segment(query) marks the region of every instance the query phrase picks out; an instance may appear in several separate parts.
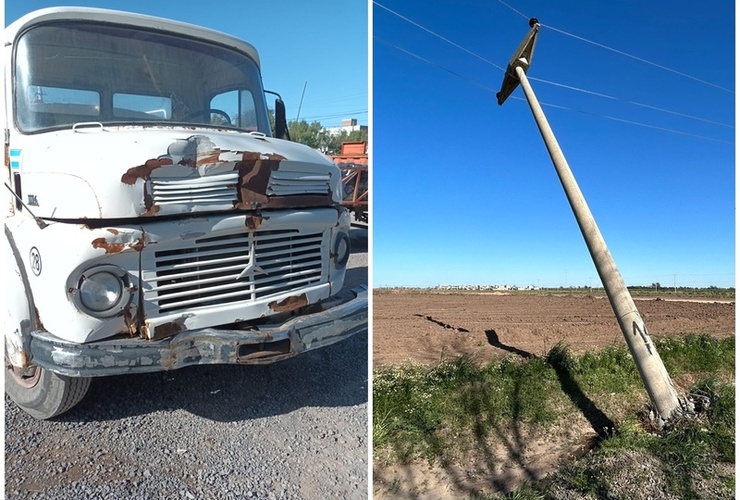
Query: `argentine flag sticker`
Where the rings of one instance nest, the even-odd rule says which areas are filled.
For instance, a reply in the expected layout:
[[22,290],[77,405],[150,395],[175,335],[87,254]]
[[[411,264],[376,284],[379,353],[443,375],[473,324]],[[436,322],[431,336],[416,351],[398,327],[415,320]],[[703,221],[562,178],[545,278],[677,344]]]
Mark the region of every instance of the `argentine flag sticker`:
[[11,149],[9,152],[10,162],[10,166],[12,170],[17,170],[20,168],[21,156],[21,151],[23,150],[17,149]]

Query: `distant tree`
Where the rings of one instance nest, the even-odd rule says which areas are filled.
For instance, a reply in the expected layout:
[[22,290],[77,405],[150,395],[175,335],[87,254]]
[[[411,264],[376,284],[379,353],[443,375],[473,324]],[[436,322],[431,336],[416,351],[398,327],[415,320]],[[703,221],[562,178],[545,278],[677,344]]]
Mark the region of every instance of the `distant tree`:
[[365,130],[356,130],[351,132],[341,131],[339,134],[331,136],[327,145],[327,154],[340,154],[342,144],[346,142],[368,142],[368,132]]
[[[353,142],[368,141],[368,132],[365,130],[361,130],[349,132],[343,131],[339,134],[335,135],[330,134],[329,131],[321,126],[320,122],[316,121],[309,123],[304,120],[299,121],[293,121],[288,124],[291,140],[308,146],[318,150],[326,154],[339,154],[341,151],[341,147],[344,142]],[[268,109],[268,116],[271,128],[274,133],[275,125],[275,115],[273,109]]]
[[349,133],[345,142],[363,142],[361,141],[368,142],[368,130],[356,130]]
[[326,151],[331,140],[330,134],[321,126],[320,122],[316,121],[309,123],[304,120],[299,121],[293,121],[289,123],[289,131],[292,141],[297,142],[322,151]]
[[230,122],[226,117],[219,114],[210,114],[210,124],[219,126],[224,125],[224,126],[229,125],[236,123],[235,116]]
[[270,108],[268,110],[268,118],[270,126],[270,130],[274,133],[275,129],[275,113],[274,109]]

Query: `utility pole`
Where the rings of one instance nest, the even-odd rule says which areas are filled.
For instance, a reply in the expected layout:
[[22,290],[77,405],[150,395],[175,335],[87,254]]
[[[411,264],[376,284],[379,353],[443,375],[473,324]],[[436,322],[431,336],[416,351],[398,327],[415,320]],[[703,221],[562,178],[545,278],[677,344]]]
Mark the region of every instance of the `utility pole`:
[[508,65],[500,91],[496,96],[500,106],[520,83],[527,100],[581,231],[609,300],[658,418],[658,425],[661,426],[677,412],[682,410],[678,395],[629,292],[599,230],[594,218],[527,78],[526,73],[530,66],[540,26],[538,19],[532,18],[529,23],[531,29],[514,54]]
[[298,122],[298,121],[300,114],[305,93],[307,85],[307,81],[305,81],[301,96],[297,113],[296,120],[294,121]]

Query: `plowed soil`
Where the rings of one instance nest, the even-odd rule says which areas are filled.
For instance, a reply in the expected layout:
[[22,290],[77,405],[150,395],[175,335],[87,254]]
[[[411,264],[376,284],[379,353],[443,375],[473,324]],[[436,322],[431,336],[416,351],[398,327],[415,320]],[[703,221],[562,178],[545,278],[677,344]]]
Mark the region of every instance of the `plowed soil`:
[[[373,296],[373,361],[375,367],[393,365],[409,361],[430,365],[466,354],[479,363],[486,363],[510,354],[524,357],[545,355],[557,342],[563,342],[576,354],[625,342],[608,300],[605,296],[569,293],[558,294],[541,292],[489,293],[446,293],[411,290],[375,290]],[[444,466],[417,460],[402,464],[376,457],[373,470],[374,498],[414,498],[427,500],[503,494],[527,480],[535,482],[556,470],[558,466],[584,454],[595,441],[596,433],[583,415],[575,414],[565,427],[546,431],[524,428],[513,422],[510,429],[500,429],[498,439],[492,438],[459,460],[454,460]],[[635,299],[636,305],[653,338],[690,334],[707,334],[719,338],[733,335],[735,327],[735,301],[694,298],[677,301],[670,296]]]
[[[431,364],[462,355],[469,355],[476,361],[484,363],[511,353],[522,355],[530,354],[541,356],[561,340],[575,353],[602,348],[614,343],[625,343],[608,300],[605,296],[569,293],[520,292],[456,293],[424,292],[395,290],[376,290],[373,296],[373,361],[375,366],[385,366],[410,361]],[[668,296],[634,300],[652,338],[688,334],[706,334],[717,337],[733,336],[735,325],[735,301],[703,299],[675,300]]]

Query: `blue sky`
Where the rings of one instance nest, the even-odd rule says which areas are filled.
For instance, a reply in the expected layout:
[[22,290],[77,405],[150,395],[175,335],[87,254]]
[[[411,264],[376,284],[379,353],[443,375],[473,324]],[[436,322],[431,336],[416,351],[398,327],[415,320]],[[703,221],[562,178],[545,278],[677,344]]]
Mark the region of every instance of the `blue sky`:
[[[501,84],[504,67],[529,29],[527,17],[537,17],[543,25],[528,76],[627,284],[677,286],[734,286],[735,110],[734,2],[724,1],[701,7],[689,1],[546,2],[539,0],[505,0],[475,0],[428,2],[417,0],[378,0],[373,7],[373,240],[373,286],[432,286],[438,284],[499,284],[554,286],[597,286],[598,277],[520,87],[501,108],[494,97]],[[663,69],[565,34],[561,30],[673,70]],[[699,78],[705,83],[680,75],[675,71]],[[568,89],[558,85],[580,88],[591,93]]]
[[[535,15],[543,24],[529,77],[627,284],[706,286],[734,286],[735,265],[734,1],[713,2],[710,9],[682,0],[597,2],[508,0],[474,0],[427,2],[412,0],[380,0],[373,7],[373,282],[375,286],[431,286],[443,283],[474,283],[562,286],[597,285],[598,278],[520,88],[499,108],[494,98],[503,77],[501,70],[529,29],[526,18]],[[75,4],[135,11],[207,26],[249,40],[261,53],[265,86],[283,94],[289,119],[296,118],[304,84],[308,82],[299,118],[334,126],[349,116],[368,124],[367,47],[367,2],[335,0],[308,5],[300,0],[240,3],[215,0],[204,9],[200,4],[171,1],[76,0]],[[70,2],[6,0],[6,24],[30,10]],[[703,83],[568,36],[557,29],[709,82]],[[581,93],[558,85],[587,90]]]
[[[368,124],[368,4],[363,0],[325,0],[311,4],[300,0],[286,0],[271,2],[240,2],[221,0],[212,0],[206,3],[169,0],[144,1],[140,0],[60,0],[35,0],[31,1],[5,0],[5,19],[6,25],[30,11],[51,6],[74,5],[109,8],[163,17],[208,27],[239,37],[255,45],[260,54],[265,88],[279,92],[286,103],[288,120],[320,121],[325,127],[338,126],[343,118],[357,118],[359,124]],[[305,84],[306,88],[302,106],[301,99]]]

